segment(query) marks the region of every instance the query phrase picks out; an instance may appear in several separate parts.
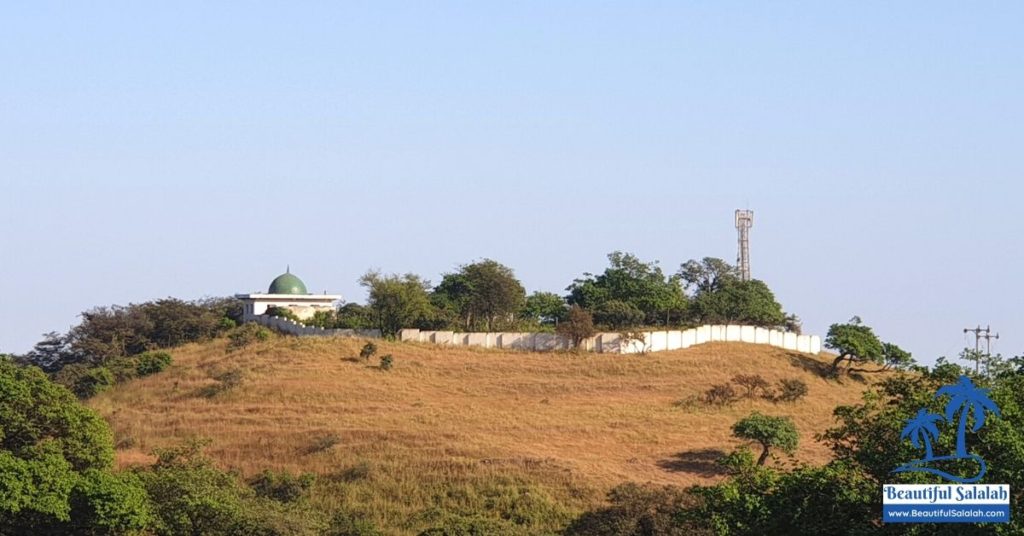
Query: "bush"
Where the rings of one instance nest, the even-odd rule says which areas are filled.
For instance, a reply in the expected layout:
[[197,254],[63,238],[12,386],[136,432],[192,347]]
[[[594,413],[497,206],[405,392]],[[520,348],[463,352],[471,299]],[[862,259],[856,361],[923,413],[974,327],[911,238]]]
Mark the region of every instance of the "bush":
[[[138,360],[134,357],[121,357],[108,360],[105,366],[112,374],[116,383],[123,383],[135,379],[138,375]],[[66,369],[75,365],[70,365]]]
[[264,314],[267,316],[283,318],[295,322],[300,322],[298,316],[288,308],[276,306],[269,306]]
[[200,395],[210,398],[224,393],[241,385],[244,379],[244,373],[239,369],[233,369],[218,374],[212,377],[217,383],[204,388],[200,391]]
[[570,340],[574,348],[578,349],[583,340],[593,336],[596,332],[591,314],[577,305],[574,305],[570,307],[566,320],[556,326],[556,332]]
[[755,374],[741,374],[733,377],[732,382],[746,390],[743,394],[746,398],[755,398],[757,395],[757,391],[761,391],[761,395],[765,395],[769,390],[769,383],[761,375]]
[[308,454],[312,454],[324,451],[329,449],[341,442],[341,437],[334,433],[329,433],[318,436],[314,439],[307,451]]
[[166,369],[173,361],[171,355],[166,352],[161,352],[146,352],[137,356],[137,360],[136,371],[138,376],[142,377],[157,373]]
[[73,390],[81,399],[89,398],[98,394],[108,389],[116,383],[113,375],[106,367],[96,367],[88,370],[75,384]]
[[377,347],[375,343],[371,342],[367,342],[363,347],[360,352],[359,356],[365,360],[369,360],[377,351]]
[[390,370],[393,366],[394,359],[391,354],[386,354],[380,358],[380,369],[386,371]]
[[250,485],[258,496],[272,499],[281,502],[290,502],[300,499],[312,486],[316,480],[316,476],[311,473],[306,473],[296,476],[286,472],[277,473],[267,470],[253,479]]
[[660,487],[629,483],[617,486],[609,492],[609,506],[585,513],[570,525],[565,532],[566,536],[695,536],[708,533],[679,520],[679,513],[698,502],[684,489],[670,486]]
[[526,535],[523,531],[519,530],[515,525],[507,521],[489,518],[478,515],[469,517],[457,516],[449,517],[439,526],[421,532],[418,536],[515,536]]
[[360,518],[347,511],[342,511],[335,514],[325,535],[328,536],[382,536],[382,533],[376,528],[372,522]]
[[704,395],[704,399],[706,403],[719,406],[727,405],[736,401],[737,393],[731,384],[716,384],[706,391]]
[[268,340],[271,336],[271,331],[262,326],[250,322],[239,327],[230,333],[228,337],[229,338],[228,351],[237,350],[244,348],[256,342],[262,342]]
[[776,401],[791,402],[799,400],[808,394],[808,387],[806,383],[799,379],[794,378],[792,379],[784,379],[779,382],[779,393],[775,398]]

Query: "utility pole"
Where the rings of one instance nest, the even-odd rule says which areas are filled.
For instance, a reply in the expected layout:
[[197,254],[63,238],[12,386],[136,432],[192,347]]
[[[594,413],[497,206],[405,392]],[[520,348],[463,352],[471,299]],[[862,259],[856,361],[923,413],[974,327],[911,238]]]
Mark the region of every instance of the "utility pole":
[[750,266],[749,241],[749,230],[753,224],[753,210],[738,210],[735,211],[735,225],[738,232],[738,245],[737,266],[740,272],[741,281],[748,281],[751,279]]
[[987,345],[987,351],[990,355],[990,342],[992,338],[998,339],[1000,334],[991,335],[990,325],[983,329],[979,325],[975,328],[966,328],[963,330],[965,334],[969,333],[973,333],[975,337],[975,349],[976,373],[980,373],[980,341],[982,338],[986,339]]
[[[983,335],[980,336],[986,340],[986,357],[991,358],[991,342],[993,338],[999,340],[999,334],[997,333],[993,335],[987,332]],[[986,362],[986,375],[989,371],[989,364],[991,360],[990,358]]]

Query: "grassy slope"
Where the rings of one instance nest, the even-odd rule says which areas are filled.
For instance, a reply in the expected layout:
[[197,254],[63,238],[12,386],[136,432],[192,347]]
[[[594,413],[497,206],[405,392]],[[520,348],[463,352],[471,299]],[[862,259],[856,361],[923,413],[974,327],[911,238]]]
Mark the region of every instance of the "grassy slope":
[[[150,451],[196,435],[213,439],[209,454],[223,466],[250,475],[267,468],[314,472],[322,476],[314,500],[327,510],[346,504],[400,533],[421,529],[435,521],[439,510],[483,510],[527,517],[523,522],[537,531],[555,528],[577,512],[599,502],[609,487],[626,480],[685,485],[717,479],[710,457],[739,443],[729,435],[731,423],[754,410],[793,417],[802,435],[797,460],[816,463],[826,460],[829,452],[812,439],[832,422],[831,411],[836,405],[858,401],[863,383],[826,381],[815,373],[825,361],[764,346],[720,343],[642,356],[511,353],[504,351],[381,342],[378,354],[393,353],[396,367],[387,373],[354,358],[364,341],[280,338],[228,353],[225,341],[186,346],[174,351],[175,365],[162,374],[128,383],[90,402],[111,422],[119,445],[118,460],[123,465],[148,462]],[[751,399],[725,408],[682,409],[673,403],[741,373],[759,373],[772,382],[793,376],[809,383],[807,399],[786,405]],[[218,374],[236,369],[243,371],[242,385],[210,398],[202,393]]]

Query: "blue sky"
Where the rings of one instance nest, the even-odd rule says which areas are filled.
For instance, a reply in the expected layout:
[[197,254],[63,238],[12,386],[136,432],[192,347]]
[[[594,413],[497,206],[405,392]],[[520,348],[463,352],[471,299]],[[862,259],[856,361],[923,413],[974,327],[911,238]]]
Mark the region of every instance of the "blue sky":
[[289,263],[316,293],[325,289],[361,302],[357,278],[369,268],[418,273],[435,282],[459,264],[488,256],[513,267],[528,289],[560,292],[581,272],[603,270],[608,251],[627,250],[672,270],[691,257],[735,258],[734,208],[753,208],[752,269],[816,335],[856,314],[925,363],[965,346],[962,328],[987,323],[1002,334],[994,349],[1008,355],[1022,353],[1020,200],[1024,173],[1024,6],[1018,3],[888,2],[826,3],[637,2],[367,3],[32,3],[7,4],[0,12],[0,297],[0,351],[25,351],[46,331],[67,329],[85,308],[171,296],[193,298],[261,289]]

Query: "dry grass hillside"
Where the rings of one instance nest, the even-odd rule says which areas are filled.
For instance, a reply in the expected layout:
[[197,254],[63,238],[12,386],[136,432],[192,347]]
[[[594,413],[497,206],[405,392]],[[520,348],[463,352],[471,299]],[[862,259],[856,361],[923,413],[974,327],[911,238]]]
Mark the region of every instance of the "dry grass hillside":
[[[551,511],[536,526],[551,525],[600,502],[610,486],[626,481],[688,485],[720,478],[712,459],[740,443],[729,435],[732,423],[753,411],[792,416],[802,435],[796,460],[819,464],[830,454],[812,438],[832,423],[831,410],[837,405],[858,401],[865,384],[850,380],[839,383],[822,378],[825,360],[758,345],[719,343],[648,355],[546,354],[380,342],[378,354],[394,354],[394,369],[385,372],[357,357],[364,341],[348,339],[300,339],[279,337],[230,352],[225,340],[175,349],[173,366],[163,373],[123,385],[90,401],[113,425],[121,466],[150,462],[152,450],[198,436],[212,439],[208,452],[219,464],[248,476],[267,468],[319,474],[317,499],[327,509],[345,503],[402,534],[426,527],[441,512],[500,507],[502,502],[528,499]],[[705,392],[712,384],[728,382],[735,374],[760,373],[770,382],[797,377],[809,385],[809,396],[792,404],[747,399],[726,407],[682,407],[676,402]]]

